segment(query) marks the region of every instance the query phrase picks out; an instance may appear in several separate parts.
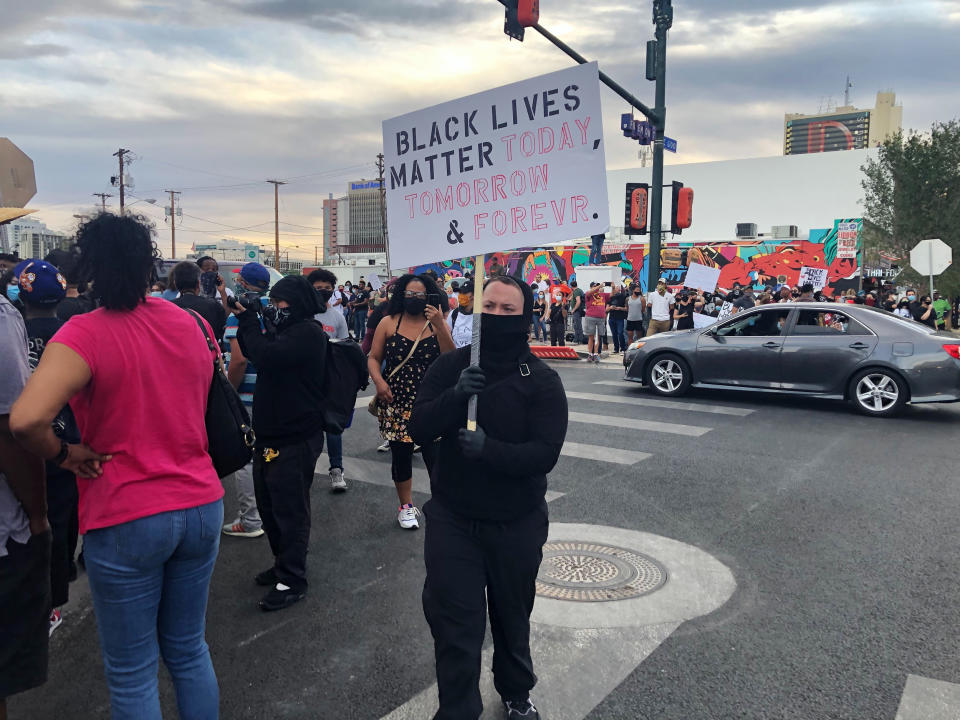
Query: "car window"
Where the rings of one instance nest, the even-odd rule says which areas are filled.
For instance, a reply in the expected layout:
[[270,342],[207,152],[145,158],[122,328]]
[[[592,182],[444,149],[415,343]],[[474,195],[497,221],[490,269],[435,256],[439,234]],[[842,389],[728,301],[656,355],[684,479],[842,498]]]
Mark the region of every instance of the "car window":
[[717,328],[716,334],[725,337],[761,337],[778,336],[782,334],[790,311],[783,309],[767,309],[736,316],[734,320],[729,321]]
[[846,313],[833,310],[804,309],[798,312],[797,321],[792,331],[792,335],[817,336],[858,335],[866,335],[870,334],[869,330]]

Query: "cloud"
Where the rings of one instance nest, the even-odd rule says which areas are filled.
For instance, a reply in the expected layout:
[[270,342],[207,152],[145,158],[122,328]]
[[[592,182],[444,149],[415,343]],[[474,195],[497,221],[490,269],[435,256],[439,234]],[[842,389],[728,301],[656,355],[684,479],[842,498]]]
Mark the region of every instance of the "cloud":
[[63,56],[69,54],[70,50],[66,46],[50,43],[38,43],[36,44],[14,44],[0,45],[0,60],[16,60],[28,58],[35,58],[47,56]]
[[[33,0],[11,5],[0,28],[0,51],[4,80],[0,88],[0,127],[36,161],[42,220],[69,225],[72,213],[89,205],[92,191],[108,191],[117,147],[133,148],[137,196],[161,199],[164,188],[183,189],[184,211],[240,228],[272,219],[272,191],[263,178],[309,175],[281,189],[281,219],[319,227],[321,200],[330,192],[343,195],[347,181],[372,176],[383,119],[516,80],[568,67],[570,60],[533,31],[521,45],[502,36],[503,9],[493,0],[124,0]],[[848,72],[854,81],[853,102],[870,107],[876,90],[893,87],[904,102],[904,125],[923,128],[956,112],[955,68],[960,66],[960,51],[954,39],[960,26],[960,2],[940,0],[823,2],[798,0],[678,0],[668,46],[668,134],[680,142],[680,154],[666,157],[670,163],[780,154],[784,112],[812,112],[830,97],[840,99]],[[649,8],[620,0],[551,0],[541,11],[544,25],[590,58],[642,100],[653,100],[653,84],[644,79],[644,43],[654,35]],[[636,166],[638,146],[620,136],[617,122],[626,103],[604,90],[605,151],[611,169]],[[185,219],[182,240],[191,241],[224,235],[256,238],[261,236]],[[303,243],[317,242],[313,231],[303,229]]]

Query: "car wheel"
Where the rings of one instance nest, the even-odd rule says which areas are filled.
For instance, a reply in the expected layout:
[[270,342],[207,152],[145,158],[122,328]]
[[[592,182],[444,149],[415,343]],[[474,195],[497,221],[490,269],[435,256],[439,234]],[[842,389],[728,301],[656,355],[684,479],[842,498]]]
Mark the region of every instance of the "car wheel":
[[881,369],[869,369],[859,372],[851,379],[849,393],[850,400],[861,413],[872,416],[883,417],[892,416],[901,410],[907,399],[907,389],[902,379],[895,373]]
[[651,390],[657,394],[667,396],[677,396],[685,394],[691,384],[690,370],[685,361],[678,356],[670,354],[656,356],[647,366],[646,383]]

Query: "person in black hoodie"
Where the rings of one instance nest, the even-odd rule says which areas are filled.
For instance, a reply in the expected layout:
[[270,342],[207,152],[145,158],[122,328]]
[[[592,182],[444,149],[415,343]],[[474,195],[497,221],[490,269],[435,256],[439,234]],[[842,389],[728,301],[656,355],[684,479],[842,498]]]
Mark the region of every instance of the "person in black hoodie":
[[[536,720],[540,717],[528,696],[536,683],[529,647],[529,620],[535,598],[535,583],[548,530],[548,514],[545,498],[548,474],[558,461],[568,423],[566,396],[559,375],[531,354],[527,341],[534,299],[529,287],[505,275],[491,278],[484,288],[479,367],[471,366],[469,346],[445,354],[435,361],[424,378],[410,419],[409,432],[414,441],[424,446],[440,438],[431,472],[432,499],[423,507],[426,517],[424,611],[434,637],[440,708],[434,720],[473,720],[481,716],[482,706],[479,684],[481,653],[486,623],[487,597],[495,652],[494,681],[510,719]],[[478,394],[477,430],[466,430],[467,400]]]
[[323,384],[327,337],[321,325],[312,318],[320,311],[318,295],[304,276],[290,276],[278,281],[269,292],[271,305],[263,309],[264,318],[276,331],[262,333],[258,315],[237,303],[231,306],[238,317],[238,341],[243,354],[253,362],[258,372],[253,404],[253,425],[257,437],[253,462],[254,487],[257,503],[275,560],[274,566],[256,575],[256,584],[273,587],[259,603],[262,610],[280,610],[302,599],[307,591],[306,562],[310,528],[310,491],[317,461],[323,449],[324,433],[322,408],[324,403]]

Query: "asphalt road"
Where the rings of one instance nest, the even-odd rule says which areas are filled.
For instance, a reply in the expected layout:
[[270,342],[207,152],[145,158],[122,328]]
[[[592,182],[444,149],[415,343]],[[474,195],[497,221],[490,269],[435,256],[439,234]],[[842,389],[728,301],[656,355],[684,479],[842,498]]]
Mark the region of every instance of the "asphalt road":
[[[894,420],[859,417],[844,405],[786,397],[695,391],[680,404],[658,405],[644,389],[620,383],[617,368],[556,363],[571,399],[570,445],[551,476],[550,522],[644,537],[655,547],[687,548],[728,571],[733,581],[708,613],[658,626],[634,646],[628,634],[578,630],[568,658],[535,657],[544,693],[535,695],[545,718],[635,719],[798,718],[912,719],[901,706],[908,677],[931,678],[951,692],[959,682],[960,572],[957,465],[960,406],[916,406]],[[266,540],[224,538],[212,584],[207,634],[220,684],[222,718],[380,718],[400,710],[434,683],[432,643],[421,609],[422,533],[401,531],[396,523],[396,498],[389,481],[389,456],[375,452],[378,438],[373,418],[358,412],[357,424],[345,437],[350,492],[332,497],[325,476],[315,482],[310,566],[311,590],[307,600],[282,613],[260,613],[252,575],[271,564]],[[109,708],[89,593],[81,576],[51,644],[50,680],[43,688],[10,700],[10,718],[108,718]],[[569,671],[590,638],[597,639],[596,658],[618,657],[624,676],[606,689],[594,663],[572,670],[594,696],[582,712],[553,690],[546,675]],[[662,591],[696,577],[671,556],[651,553],[670,574]],[[166,717],[177,717],[171,685],[161,670],[161,693]],[[593,604],[589,612],[617,611],[612,603]],[[228,489],[228,514],[236,506]]]

